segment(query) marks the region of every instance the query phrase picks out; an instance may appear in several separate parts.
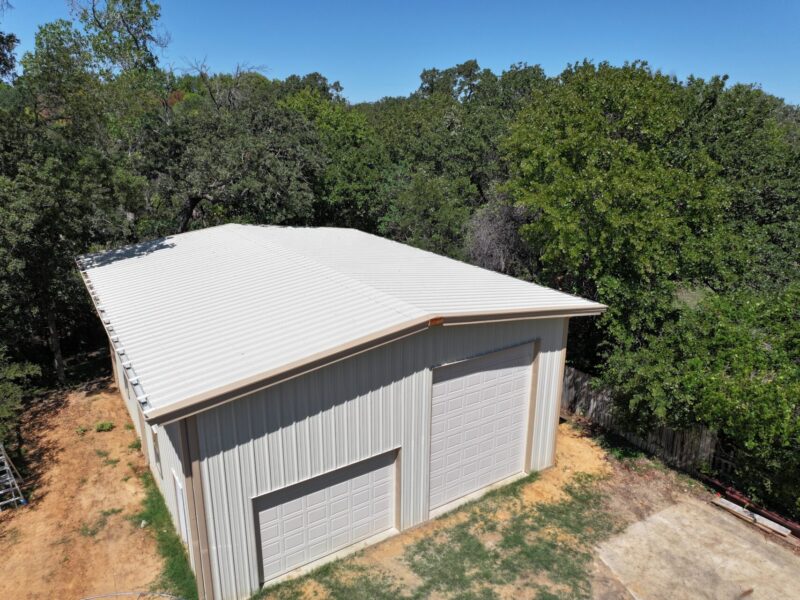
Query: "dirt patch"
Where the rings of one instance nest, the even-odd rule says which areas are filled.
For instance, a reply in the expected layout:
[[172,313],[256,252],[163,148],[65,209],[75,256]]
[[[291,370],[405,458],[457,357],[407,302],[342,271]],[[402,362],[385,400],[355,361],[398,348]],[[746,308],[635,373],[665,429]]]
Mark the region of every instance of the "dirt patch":
[[[0,581],[0,597],[19,599],[52,598],[80,598],[96,594],[148,589],[160,574],[162,563],[151,535],[129,521],[129,517],[140,510],[144,492],[137,474],[146,468],[142,454],[130,446],[136,439],[129,417],[115,387],[108,387],[105,381],[62,397],[51,397],[40,409],[31,413],[23,429],[29,452],[36,487],[29,493],[29,506],[0,513],[0,551],[3,557],[3,577]],[[115,424],[111,431],[95,432],[95,424],[106,421]]]
[[570,423],[564,422],[559,425],[556,447],[556,459],[553,467],[542,472],[538,479],[524,488],[522,494],[524,501],[530,503],[556,502],[565,499],[565,487],[578,472],[598,476],[610,474],[612,470],[606,455],[602,448],[583,432],[573,427]]

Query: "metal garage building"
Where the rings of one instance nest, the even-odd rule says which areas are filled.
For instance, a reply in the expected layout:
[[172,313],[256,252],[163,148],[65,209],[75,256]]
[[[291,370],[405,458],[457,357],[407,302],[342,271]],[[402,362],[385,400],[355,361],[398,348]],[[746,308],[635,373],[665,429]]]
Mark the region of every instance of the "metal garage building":
[[79,267],[112,343],[115,376],[178,531],[186,542],[202,598],[233,599],[246,598],[260,586],[420,523],[500,483],[553,464],[568,318],[602,313],[605,306],[353,230],[224,225],[81,258]]

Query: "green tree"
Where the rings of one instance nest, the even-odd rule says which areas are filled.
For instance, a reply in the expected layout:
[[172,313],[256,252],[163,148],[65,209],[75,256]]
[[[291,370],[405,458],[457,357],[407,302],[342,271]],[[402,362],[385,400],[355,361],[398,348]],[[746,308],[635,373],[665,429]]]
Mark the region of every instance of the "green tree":
[[437,177],[423,172],[416,173],[409,179],[391,188],[393,195],[389,197],[389,208],[381,224],[381,233],[423,249],[440,254],[457,258],[464,258],[464,248],[463,241],[466,225],[470,212],[460,199],[470,185],[467,179],[454,179],[443,177]]
[[[760,288],[781,287],[800,278],[800,254],[797,249],[800,237],[800,178],[797,167],[800,162],[800,112],[779,99],[751,86],[738,85],[726,90],[714,89],[706,100],[714,106],[693,123],[695,143],[704,147],[719,166],[730,204],[724,215],[726,230],[730,232],[729,242],[721,253],[728,269],[721,269],[727,277],[718,277],[714,286],[735,289],[744,284]],[[694,92],[695,82],[690,82],[689,89]]]
[[302,115],[282,104],[273,84],[259,73],[243,71],[230,75],[213,76],[201,70],[195,77],[185,78],[167,106],[167,114],[155,124],[140,153],[142,157],[138,170],[149,182],[147,207],[137,228],[142,235],[164,234],[185,231],[194,226],[207,226],[232,221],[286,224],[309,223],[313,217],[315,194],[323,166],[318,138],[311,122]]
[[105,244],[120,237],[126,228],[124,199],[130,189],[105,150],[106,123],[102,111],[102,86],[87,38],[64,20],[41,27],[36,37],[35,50],[22,58],[22,73],[15,83],[11,100],[0,115],[0,248],[3,255],[2,301],[14,319],[2,338],[14,349],[35,346],[37,340],[47,340],[57,380],[62,383],[65,379],[62,339],[80,327],[87,301],[75,269],[74,257],[98,244]]
[[[471,252],[467,248],[470,219],[480,207],[493,202],[506,202],[506,195],[501,188],[508,176],[508,166],[500,150],[500,142],[506,134],[514,116],[527,103],[530,92],[544,84],[545,78],[541,68],[518,64],[499,76],[472,60],[444,70],[430,69],[422,72],[420,88],[408,98],[388,98],[368,106],[358,107],[368,115],[386,150],[390,166],[384,181],[384,196],[389,201],[378,230],[396,239],[461,257]],[[412,233],[408,227],[416,221],[426,233]],[[431,181],[430,189],[424,189],[424,180]],[[422,194],[418,199],[409,198],[409,194]],[[428,198],[435,205],[427,207]],[[428,215],[435,215],[434,220],[428,220]]]
[[150,0],[72,0],[73,9],[83,26],[91,45],[92,53],[108,74],[117,71],[155,70],[158,62],[156,52],[168,44],[168,36],[156,32],[157,22],[160,16],[160,6]]
[[31,378],[39,374],[39,368],[29,363],[22,363],[13,361],[8,357],[6,347],[0,345],[0,442],[6,446],[19,444],[19,416],[22,412],[26,386]]
[[376,231],[380,219],[385,212],[384,186],[388,162],[387,154],[374,129],[363,112],[356,110],[335,95],[325,92],[323,86],[318,83],[293,93],[281,102],[284,106],[302,115],[312,123],[320,141],[324,164],[324,168],[316,195],[314,218],[315,224],[353,227],[371,232]]
[[[513,167],[510,191],[532,214],[532,221],[523,227],[523,235],[536,253],[535,277],[549,285],[608,304],[609,310],[599,322],[600,327],[577,333],[587,335],[574,346],[590,351],[603,343],[610,344],[608,351],[623,351],[640,343],[644,335],[658,330],[671,311],[679,283],[701,279],[705,274],[707,240],[717,228],[726,203],[715,164],[706,151],[687,142],[683,133],[696,107],[687,96],[685,88],[673,78],[652,72],[644,63],[634,63],[621,68],[587,63],[573,66],[533,94],[531,104],[520,113],[505,147]],[[584,368],[598,365],[592,354],[584,358]]]
[[795,282],[782,291],[758,292],[745,290],[727,294],[710,294],[696,304],[682,304],[678,318],[669,322],[635,352],[613,353],[606,373],[617,395],[619,410],[632,426],[645,431],[655,424],[666,424],[677,429],[700,422],[718,431],[724,441],[736,448],[739,482],[754,497],[800,515],[800,283]]

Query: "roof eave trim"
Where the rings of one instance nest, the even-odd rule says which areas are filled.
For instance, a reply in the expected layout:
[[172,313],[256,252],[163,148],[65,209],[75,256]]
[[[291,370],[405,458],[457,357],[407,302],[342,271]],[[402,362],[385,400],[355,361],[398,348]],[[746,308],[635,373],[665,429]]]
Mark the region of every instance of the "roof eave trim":
[[441,315],[430,314],[375,333],[274,369],[245,378],[233,383],[208,390],[183,399],[164,407],[151,407],[144,411],[145,419],[152,424],[161,424],[176,421],[305,374],[373,349],[396,341],[435,326],[448,326],[531,319],[564,318],[601,315],[607,308],[604,304],[592,303],[586,306],[558,307],[544,307],[533,310],[510,310],[487,312],[464,312]]
[[476,323],[551,318],[565,318],[587,316],[597,316],[607,311],[607,306],[597,303],[588,303],[584,306],[562,307],[549,307],[532,310],[531,309],[465,312],[455,313],[444,316],[444,325],[469,324]]
[[[148,397],[143,388],[133,366],[129,360],[125,360],[125,350],[109,318],[106,314],[99,297],[90,278],[86,264],[86,255],[76,257],[75,261],[84,284],[96,313],[100,319],[109,341],[112,350],[121,357],[122,378],[131,385],[137,401],[144,411],[149,405]],[[116,357],[112,356],[110,360],[114,361]]]

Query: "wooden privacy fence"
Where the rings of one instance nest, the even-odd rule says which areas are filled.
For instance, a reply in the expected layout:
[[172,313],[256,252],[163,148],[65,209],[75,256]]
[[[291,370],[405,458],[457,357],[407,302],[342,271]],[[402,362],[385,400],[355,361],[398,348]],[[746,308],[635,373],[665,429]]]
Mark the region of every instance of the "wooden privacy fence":
[[629,432],[614,416],[611,394],[608,390],[591,385],[591,376],[567,365],[564,375],[564,384],[561,409],[567,413],[581,415],[604,428],[621,436],[635,446],[657,456],[672,466],[695,473],[704,466],[722,466],[716,456],[718,446],[716,433],[702,426],[695,426],[687,429],[677,430],[667,427],[658,427],[649,432],[643,437]]

